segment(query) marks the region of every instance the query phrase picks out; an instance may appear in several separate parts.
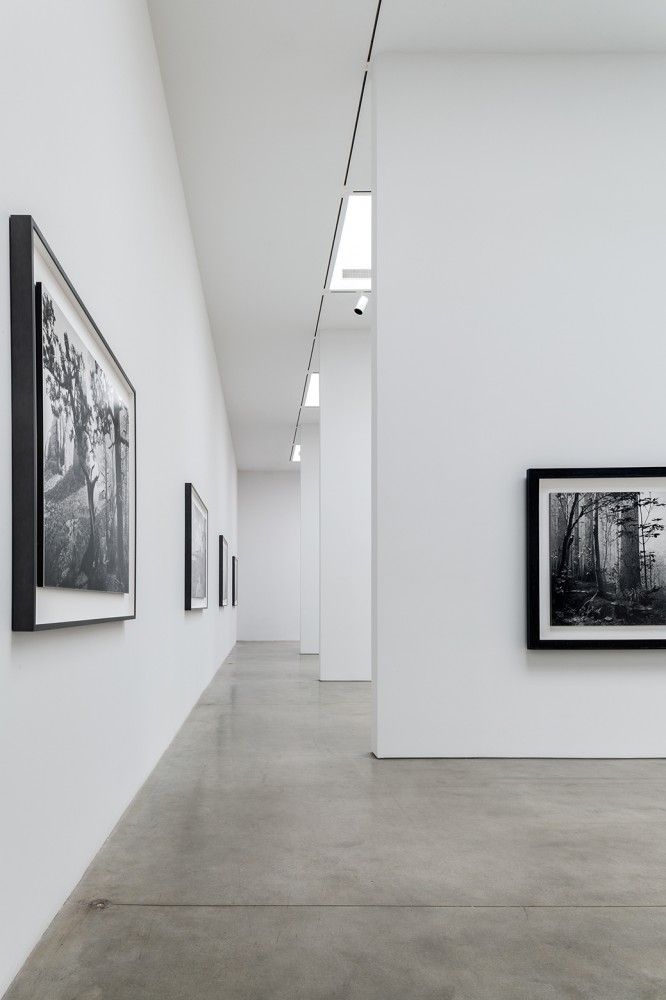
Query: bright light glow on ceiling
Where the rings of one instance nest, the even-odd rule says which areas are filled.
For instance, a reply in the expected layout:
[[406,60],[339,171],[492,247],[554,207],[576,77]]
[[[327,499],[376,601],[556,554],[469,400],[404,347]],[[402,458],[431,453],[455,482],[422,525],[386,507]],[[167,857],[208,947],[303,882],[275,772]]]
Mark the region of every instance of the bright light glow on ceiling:
[[301,447],[300,443],[298,444],[293,444],[290,459],[291,462],[301,462]]
[[348,198],[334,265],[329,285],[330,291],[369,291],[371,287],[371,235],[372,199],[370,193],[353,193]]
[[315,372],[310,372],[307,377],[307,383],[305,396],[303,405],[306,407],[319,407],[319,373]]

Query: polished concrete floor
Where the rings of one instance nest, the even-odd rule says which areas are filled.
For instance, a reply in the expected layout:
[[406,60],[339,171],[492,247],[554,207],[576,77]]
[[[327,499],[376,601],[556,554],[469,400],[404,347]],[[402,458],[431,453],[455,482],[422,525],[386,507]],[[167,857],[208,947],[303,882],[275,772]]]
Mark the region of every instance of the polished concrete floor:
[[238,644],[7,994],[11,1000],[449,1000],[644,1000],[666,999],[666,761],[375,760],[369,753],[370,688],[363,684],[319,684],[315,657],[298,657],[297,646],[282,642]]

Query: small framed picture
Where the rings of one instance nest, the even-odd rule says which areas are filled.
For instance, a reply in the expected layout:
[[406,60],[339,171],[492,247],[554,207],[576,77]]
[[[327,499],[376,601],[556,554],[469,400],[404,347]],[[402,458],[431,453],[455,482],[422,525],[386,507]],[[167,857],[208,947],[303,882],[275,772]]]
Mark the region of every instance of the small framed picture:
[[527,476],[527,648],[666,648],[666,468],[569,469],[530,469]]
[[238,560],[236,556],[232,556],[232,604],[234,607],[238,605]]
[[219,539],[219,607],[225,607],[228,605],[228,544],[224,536],[220,534]]
[[185,483],[185,610],[200,610],[208,607],[208,514],[207,509],[198,493],[191,483]]

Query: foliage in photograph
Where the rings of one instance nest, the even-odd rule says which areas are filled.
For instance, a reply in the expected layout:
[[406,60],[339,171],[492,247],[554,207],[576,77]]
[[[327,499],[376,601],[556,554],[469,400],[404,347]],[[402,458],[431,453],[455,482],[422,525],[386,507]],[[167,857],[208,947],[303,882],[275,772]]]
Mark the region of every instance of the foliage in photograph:
[[129,593],[129,413],[114,387],[113,381],[84,345],[48,292],[42,286],[41,303],[42,322],[43,470],[43,582],[44,586],[124,593]]
[[579,626],[666,625],[666,539],[663,513],[666,506],[666,492],[556,492],[549,495],[549,517],[551,600],[551,625]]
[[220,535],[219,540],[219,605],[225,608],[228,604],[228,544],[224,536]]
[[191,560],[191,599],[205,600],[207,596],[207,517],[196,502],[192,502],[192,526],[191,533],[192,537]]

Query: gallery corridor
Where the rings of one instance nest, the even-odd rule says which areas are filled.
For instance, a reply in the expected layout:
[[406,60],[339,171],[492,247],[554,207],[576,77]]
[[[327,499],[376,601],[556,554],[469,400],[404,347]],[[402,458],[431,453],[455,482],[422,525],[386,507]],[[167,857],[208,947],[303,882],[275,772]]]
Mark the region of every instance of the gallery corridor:
[[663,997],[666,986],[666,812],[666,761],[376,760],[368,753],[371,710],[370,684],[318,683],[316,657],[299,657],[295,643],[245,643],[237,645],[7,994],[8,1000],[374,1000],[465,998],[503,1000],[579,997],[613,1000]]

